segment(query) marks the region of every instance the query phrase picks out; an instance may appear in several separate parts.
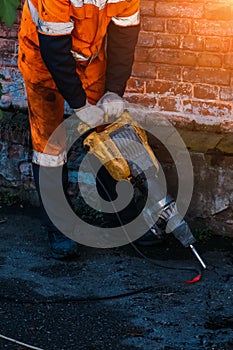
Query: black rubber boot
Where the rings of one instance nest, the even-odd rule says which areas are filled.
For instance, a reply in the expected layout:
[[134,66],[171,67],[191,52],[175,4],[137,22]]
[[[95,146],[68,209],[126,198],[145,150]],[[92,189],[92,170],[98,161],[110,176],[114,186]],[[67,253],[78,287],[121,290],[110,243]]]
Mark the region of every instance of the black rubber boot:
[[[45,226],[47,230],[48,236],[48,242],[51,252],[53,258],[58,259],[68,259],[79,256],[79,251],[78,244],[59,231],[52,222],[49,217],[44,207],[41,197],[39,183],[39,176],[40,166],[36,164],[33,164],[33,171],[34,179],[36,187],[39,197],[42,221]],[[56,173],[56,168],[50,168],[49,171],[50,175],[46,181],[46,185],[49,186],[50,190],[54,188],[54,191],[56,191],[56,183],[55,179]],[[64,165],[62,171],[62,180],[64,192],[66,192],[68,185],[68,172],[67,167],[68,166]],[[55,176],[50,176],[52,175],[53,169]]]

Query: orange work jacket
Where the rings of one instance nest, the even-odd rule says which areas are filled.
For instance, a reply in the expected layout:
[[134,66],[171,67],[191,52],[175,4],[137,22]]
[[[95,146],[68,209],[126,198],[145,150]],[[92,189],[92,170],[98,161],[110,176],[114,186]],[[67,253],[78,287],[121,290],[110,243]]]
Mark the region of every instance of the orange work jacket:
[[[78,69],[84,88],[90,85],[97,80],[105,68],[105,58],[104,41],[108,26],[111,21],[119,27],[124,27],[135,26],[139,24],[139,0],[34,0],[26,0],[24,5],[21,23],[19,33],[19,67],[25,79],[33,83],[37,83],[43,80],[44,85],[46,85],[46,80],[50,80],[49,85],[51,88],[51,76],[44,63],[40,54],[38,38],[38,32],[49,36],[72,35],[72,54],[76,61],[88,65],[88,74],[87,74]],[[98,56],[98,60],[94,59]]]

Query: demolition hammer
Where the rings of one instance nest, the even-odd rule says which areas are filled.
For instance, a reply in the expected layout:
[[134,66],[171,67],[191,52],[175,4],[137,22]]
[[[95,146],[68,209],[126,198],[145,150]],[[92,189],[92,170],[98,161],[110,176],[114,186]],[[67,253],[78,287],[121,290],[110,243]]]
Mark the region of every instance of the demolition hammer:
[[147,191],[147,208],[144,212],[144,218],[153,233],[158,236],[163,232],[169,233],[172,232],[175,237],[179,240],[184,247],[189,247],[201,265],[202,269],[206,269],[206,265],[198,253],[194,246],[195,239],[187,223],[178,212],[177,206],[175,200],[169,195],[164,196],[162,188],[161,181],[158,176],[158,162],[148,142],[146,133],[139,124],[135,122],[126,110],[115,122],[107,126],[100,132],[94,131],[85,138],[84,143],[89,152],[95,155],[102,163],[113,178],[118,181],[124,180],[128,180],[135,186],[139,185],[142,197]]

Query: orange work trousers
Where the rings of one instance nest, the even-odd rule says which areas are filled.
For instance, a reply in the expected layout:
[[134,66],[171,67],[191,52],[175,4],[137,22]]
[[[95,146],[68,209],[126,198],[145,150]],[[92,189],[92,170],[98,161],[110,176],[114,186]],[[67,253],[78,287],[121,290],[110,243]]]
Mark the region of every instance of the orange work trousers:
[[[48,86],[48,81],[46,81],[46,86],[43,85],[43,82],[35,83],[25,80],[25,83],[27,95],[29,116],[32,144],[35,155],[36,154],[45,152],[50,155],[59,157],[59,155],[65,152],[66,136],[65,131],[59,130],[60,136],[55,138],[56,142],[53,141],[48,143],[49,139],[55,130],[64,120],[64,99],[55,86],[53,80],[51,82],[51,87]],[[94,83],[86,88],[85,90],[88,102],[95,105],[96,103],[104,93],[104,88],[105,80],[103,75]],[[40,164],[40,157],[33,157],[33,162]],[[56,166],[56,159],[54,162],[54,166]],[[51,166],[51,163],[46,165]]]
[[[49,145],[45,151],[45,146],[49,138],[57,127],[63,122],[64,106],[64,100],[57,88],[41,56],[38,39],[38,32],[36,27],[32,20],[28,7],[24,5],[24,10],[22,15],[22,19],[19,31],[19,44],[18,63],[19,69],[23,76],[25,82],[28,102],[29,116],[32,142],[33,150],[37,153],[38,157],[33,157],[33,161],[40,164],[41,153],[46,152],[51,155],[56,157],[64,151],[64,141],[62,135],[60,141]],[[77,62],[76,69],[82,82],[89,103],[95,104],[104,93],[105,77],[106,63],[104,46],[97,57],[85,68],[81,67],[80,62]]]

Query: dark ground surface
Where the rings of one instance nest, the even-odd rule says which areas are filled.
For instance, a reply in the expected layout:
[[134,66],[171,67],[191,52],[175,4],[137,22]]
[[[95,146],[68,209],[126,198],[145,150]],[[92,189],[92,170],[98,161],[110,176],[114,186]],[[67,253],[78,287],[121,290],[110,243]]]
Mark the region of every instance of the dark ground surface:
[[[171,270],[158,267],[149,262],[130,245],[124,247],[105,250],[80,247],[81,257],[74,261],[64,262],[52,260],[47,245],[47,238],[39,219],[37,210],[33,209],[2,207],[0,218],[0,248],[1,252],[0,263],[0,334],[48,350],[105,350],[116,349],[128,350],[132,349],[159,350],[233,350],[233,240],[228,238],[214,237],[205,242],[195,244],[209,267],[200,283],[189,285],[184,281],[195,276],[194,271]],[[172,267],[197,266],[192,254],[173,239],[159,246],[141,249],[144,254]],[[22,350],[27,348],[0,339],[0,349],[15,350]],[[88,299],[112,296],[128,292],[136,292],[130,296],[96,301]],[[139,291],[147,286],[152,289]]]

